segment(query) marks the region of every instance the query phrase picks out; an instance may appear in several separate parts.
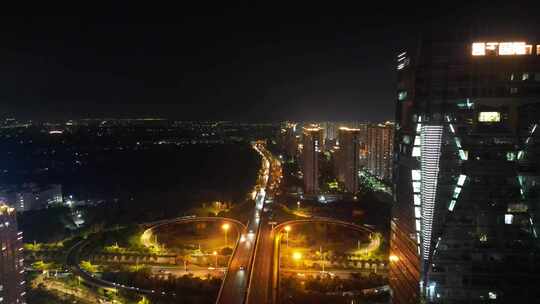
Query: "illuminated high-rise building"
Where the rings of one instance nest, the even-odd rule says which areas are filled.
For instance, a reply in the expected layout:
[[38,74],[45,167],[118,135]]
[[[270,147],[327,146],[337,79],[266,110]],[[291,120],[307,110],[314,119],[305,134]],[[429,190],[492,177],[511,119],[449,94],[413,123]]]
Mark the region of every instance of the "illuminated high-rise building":
[[15,209],[0,202],[0,303],[12,304],[19,303],[25,303],[24,300],[25,293],[24,271],[22,255],[22,232],[17,232],[17,224],[15,214]]
[[401,52],[397,58],[398,79],[394,155],[394,204],[392,209],[389,277],[395,303],[511,303],[532,303],[538,298],[538,262],[537,237],[540,181],[538,131],[540,100],[540,40],[478,34],[453,29],[450,33],[425,34],[417,53]]
[[339,144],[339,149],[336,154],[337,160],[337,180],[343,183],[347,192],[354,193],[358,191],[358,182],[359,160],[360,129],[356,129],[344,127],[341,127],[338,132]]
[[319,155],[321,151],[322,139],[322,129],[318,127],[305,127],[303,130],[302,164],[304,185],[304,192],[309,195],[317,194],[319,190]]
[[390,182],[392,178],[392,161],[394,137],[394,124],[390,121],[385,123],[368,125],[366,129],[366,150],[367,154],[366,167],[369,172],[378,178],[385,181]]
[[280,129],[280,133],[278,137],[279,142],[288,159],[296,159],[298,152],[299,136],[300,137],[297,133],[297,123],[285,122]]

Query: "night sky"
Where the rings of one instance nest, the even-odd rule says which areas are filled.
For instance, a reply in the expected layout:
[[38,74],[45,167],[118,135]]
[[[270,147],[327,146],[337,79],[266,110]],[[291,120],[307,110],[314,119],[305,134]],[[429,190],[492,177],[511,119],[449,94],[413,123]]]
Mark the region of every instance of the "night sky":
[[212,2],[206,2],[207,7],[188,7],[152,10],[142,7],[133,9],[122,6],[102,8],[99,14],[84,16],[3,16],[0,21],[0,116],[39,119],[58,119],[92,117],[143,117],[156,116],[187,120],[221,119],[247,121],[306,120],[384,120],[393,118],[395,83],[394,57],[401,50],[416,44],[420,26],[441,16],[460,15],[451,7],[395,8],[366,9],[342,7],[336,8],[280,5],[239,8],[212,7]]

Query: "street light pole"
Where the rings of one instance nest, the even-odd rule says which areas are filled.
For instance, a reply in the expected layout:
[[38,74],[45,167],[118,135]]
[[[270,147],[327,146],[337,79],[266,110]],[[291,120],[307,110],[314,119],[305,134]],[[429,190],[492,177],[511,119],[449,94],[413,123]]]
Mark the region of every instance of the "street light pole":
[[285,226],[285,228],[284,228],[286,232],[286,244],[288,250],[289,247],[289,232],[291,229],[291,227],[289,226]]
[[321,261],[322,267],[322,272],[324,275],[325,269],[324,271],[325,267],[324,269],[325,265],[324,256],[322,249],[322,244],[320,247],[321,260],[323,261]]
[[222,229],[224,230],[225,234],[225,245],[227,248],[228,244],[228,231],[230,227],[231,226],[227,223],[226,223],[222,225]]

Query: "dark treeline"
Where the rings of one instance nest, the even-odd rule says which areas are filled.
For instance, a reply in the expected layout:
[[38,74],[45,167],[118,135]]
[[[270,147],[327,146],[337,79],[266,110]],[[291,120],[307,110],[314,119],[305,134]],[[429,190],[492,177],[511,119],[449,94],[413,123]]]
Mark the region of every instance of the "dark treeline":
[[[260,165],[260,157],[246,144],[229,145],[193,145],[181,147],[171,146],[158,146],[149,150],[127,151],[108,151],[86,156],[84,164],[76,171],[59,174],[53,170],[46,175],[46,182],[63,184],[64,196],[73,194],[75,199],[102,200],[100,205],[83,207],[87,228],[94,227],[101,228],[113,225],[126,225],[183,215],[187,214],[189,208],[201,203],[217,200],[235,203],[242,202],[256,179],[257,171]],[[27,241],[38,241],[57,240],[70,235],[69,210],[62,208],[51,208],[44,210],[30,211],[18,216]],[[55,228],[52,233],[43,227]]]

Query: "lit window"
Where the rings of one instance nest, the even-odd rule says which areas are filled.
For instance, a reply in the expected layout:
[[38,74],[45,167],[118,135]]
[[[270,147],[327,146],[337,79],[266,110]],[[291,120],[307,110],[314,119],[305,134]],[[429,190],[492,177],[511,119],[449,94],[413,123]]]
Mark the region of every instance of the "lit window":
[[478,121],[483,122],[500,122],[501,118],[500,113],[498,112],[480,112],[479,116]]
[[455,137],[454,139],[455,143],[458,148],[461,148],[461,142],[459,138]]
[[[481,42],[477,42],[472,44],[472,55],[475,56],[485,56],[486,44]],[[537,48],[538,50],[538,45]]]
[[415,147],[417,146],[413,147],[412,154],[413,157],[420,157],[421,155],[421,148],[419,147]]
[[505,224],[512,224],[513,218],[513,214],[505,214]]
[[468,160],[468,151],[467,151],[460,149],[459,152],[459,156],[461,160]]
[[474,102],[471,102],[469,98],[466,99],[466,100],[458,102],[457,105],[460,108],[466,108],[470,109],[474,107]]
[[513,152],[507,152],[506,155],[507,160],[510,161],[514,161],[516,157],[515,153]]
[[420,146],[421,144],[421,138],[420,136],[416,136],[414,142],[414,146]]
[[421,208],[419,207],[415,207],[415,218],[421,218]]
[[529,73],[523,73],[522,76],[522,81],[528,80],[529,78]]
[[491,301],[491,299],[493,300],[497,299],[497,293],[492,291],[491,291],[489,292],[488,293],[488,297]]
[[410,144],[411,141],[410,136],[406,135],[404,135],[403,138],[403,143],[408,144]]
[[463,185],[466,179],[466,175],[460,175],[458,179],[457,185],[458,184],[459,186],[463,186]]
[[499,45],[498,49],[499,51],[499,55],[523,55],[530,54],[532,51],[532,46],[528,45],[524,42],[500,42]]
[[416,220],[415,222],[416,228],[417,231],[421,231],[421,222],[420,220]]
[[458,199],[459,195],[460,195],[461,189],[460,187],[456,187],[454,191],[454,193],[452,198],[454,199]]
[[398,100],[401,101],[405,100],[407,97],[407,91],[400,91],[398,94]]
[[421,183],[419,182],[414,182],[412,183],[413,187],[413,192],[418,193],[420,193],[421,189]]
[[414,201],[414,205],[416,206],[420,206],[421,204],[421,199],[419,194],[414,194],[413,197]]
[[456,203],[456,200],[451,200],[450,204],[448,209],[450,210],[448,211],[453,211],[454,208]]
[[421,180],[421,175],[420,170],[413,170],[411,171],[412,179],[413,181],[417,181]]

